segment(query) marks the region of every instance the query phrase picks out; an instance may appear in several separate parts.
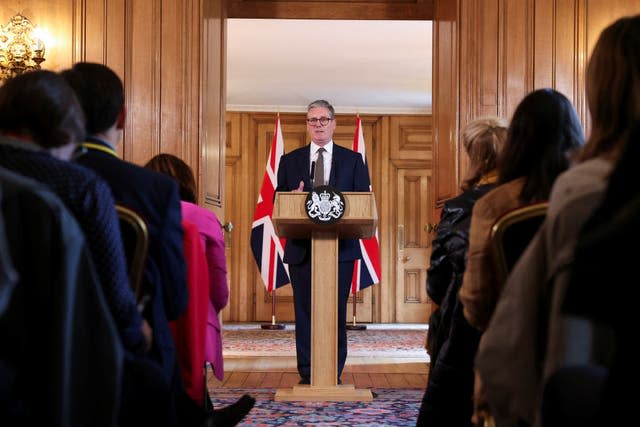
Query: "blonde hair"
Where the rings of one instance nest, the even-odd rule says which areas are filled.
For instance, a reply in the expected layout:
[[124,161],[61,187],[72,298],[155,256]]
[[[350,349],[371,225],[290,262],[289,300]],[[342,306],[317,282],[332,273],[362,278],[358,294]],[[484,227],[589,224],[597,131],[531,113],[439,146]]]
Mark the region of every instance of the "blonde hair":
[[496,169],[496,162],[498,155],[506,140],[509,125],[507,120],[499,117],[482,117],[474,120],[467,124],[462,133],[462,143],[469,159],[469,165],[467,173],[461,187],[463,191],[473,188],[481,179],[485,175]]

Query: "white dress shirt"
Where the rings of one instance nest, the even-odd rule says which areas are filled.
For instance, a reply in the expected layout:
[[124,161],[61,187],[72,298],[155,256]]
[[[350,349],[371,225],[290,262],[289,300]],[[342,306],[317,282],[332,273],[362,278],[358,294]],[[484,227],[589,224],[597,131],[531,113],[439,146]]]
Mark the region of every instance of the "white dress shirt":
[[[328,143],[321,147],[315,143],[311,141],[310,158],[310,164],[317,161],[318,151],[319,148],[324,148],[325,152],[323,153],[324,167],[324,175],[326,183],[328,184],[331,170],[332,159],[333,141],[328,142]],[[315,185],[324,185],[319,183],[315,183]]]

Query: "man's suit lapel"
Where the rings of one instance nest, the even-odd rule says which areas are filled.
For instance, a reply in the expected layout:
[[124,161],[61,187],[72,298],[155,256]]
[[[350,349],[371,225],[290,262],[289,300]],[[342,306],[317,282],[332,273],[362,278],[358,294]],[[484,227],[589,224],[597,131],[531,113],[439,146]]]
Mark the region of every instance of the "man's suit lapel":
[[305,186],[305,191],[309,191],[311,189],[310,168],[310,144],[308,144],[304,150],[300,150],[296,162],[295,168],[299,171],[303,171],[302,175]]
[[332,161],[329,181],[329,185],[337,189],[337,177],[339,165],[343,162],[341,162],[343,152],[341,147],[334,143],[332,157]]

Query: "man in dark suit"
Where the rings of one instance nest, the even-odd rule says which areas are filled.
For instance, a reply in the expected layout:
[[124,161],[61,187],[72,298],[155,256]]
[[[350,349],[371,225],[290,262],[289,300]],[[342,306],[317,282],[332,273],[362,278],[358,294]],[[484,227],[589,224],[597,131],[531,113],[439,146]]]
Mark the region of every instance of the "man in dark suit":
[[[342,192],[349,191],[370,191],[370,181],[368,171],[361,155],[334,143],[332,138],[336,127],[335,112],[333,106],[324,100],[316,100],[307,106],[307,131],[312,143],[282,156],[279,167],[277,191],[310,191],[312,186],[329,185]],[[289,269],[293,290],[295,311],[297,368],[301,379],[299,384],[310,384],[311,298],[311,241],[307,239],[288,239],[285,247],[284,262],[289,264]],[[354,261],[362,256],[357,239],[341,239],[339,243],[338,290],[338,382],[345,364],[347,352],[346,312]],[[314,171],[315,177],[311,177],[311,164],[315,164]]]
[[143,292],[151,295],[151,300],[144,313],[149,320],[153,329],[153,359],[161,364],[163,374],[174,395],[179,425],[235,425],[253,407],[254,399],[245,397],[238,402],[238,407],[231,406],[214,412],[213,416],[206,419],[202,409],[193,406],[184,389],[177,364],[176,349],[168,322],[177,318],[184,312],[187,302],[186,271],[183,250],[183,233],[178,184],[169,177],[122,160],[118,158],[115,149],[121,138],[126,118],[123,83],[110,68],[100,64],[78,63],[61,74],[76,92],[86,116],[87,138],[82,145],[83,151],[77,158],[77,162],[96,171],[110,186],[117,203],[125,206],[140,214],[146,222],[149,232],[149,247],[144,271]]
[[117,203],[135,211],[143,217],[149,230],[149,249],[144,271],[143,290],[152,297],[144,313],[153,328],[153,356],[161,363],[167,380],[174,374],[175,348],[167,321],[175,319],[183,313],[187,304],[186,271],[183,254],[181,216],[177,184],[168,178],[118,158],[115,148],[120,139],[125,122],[124,93],[120,80],[111,70],[101,65],[80,63],[61,74],[75,91],[85,112],[87,133],[89,135],[81,145],[83,149],[82,154],[76,158],[76,162],[97,172],[109,185]]

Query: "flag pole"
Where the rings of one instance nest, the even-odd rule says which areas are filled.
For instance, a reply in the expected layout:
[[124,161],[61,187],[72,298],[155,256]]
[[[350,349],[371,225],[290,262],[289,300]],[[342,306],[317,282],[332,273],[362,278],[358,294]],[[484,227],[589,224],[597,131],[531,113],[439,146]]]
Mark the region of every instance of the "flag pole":
[[366,325],[364,324],[357,324],[356,320],[357,300],[357,294],[353,294],[352,299],[353,297],[353,314],[352,323],[346,325],[346,329],[349,330],[366,330]]
[[[269,218],[265,223],[271,226],[272,204],[276,187],[275,177],[277,176],[277,167],[284,150],[284,143],[280,123],[280,113],[278,108],[276,119],[276,126],[270,151],[262,186],[254,219]],[[278,267],[282,262],[280,255],[275,254],[277,262],[273,259],[269,259],[269,250],[265,256],[263,242],[264,236],[258,235],[254,246],[254,239],[252,234],[252,249],[255,255],[257,252],[262,251],[260,257],[262,263],[267,256],[268,272],[262,268],[260,272],[268,292],[270,287],[271,305],[271,323],[266,323],[261,325],[261,329],[266,330],[280,330],[285,329],[285,325],[276,322],[276,291],[277,287],[285,283],[279,278],[277,273]],[[271,234],[266,238],[271,239],[271,247],[279,242],[271,229]],[[288,282],[288,272],[284,266],[286,278]],[[281,239],[279,243],[284,244]]]
[[271,319],[271,323],[266,323],[261,325],[261,329],[266,330],[280,330],[285,329],[285,325],[280,323],[276,323],[276,317],[275,313],[276,307],[276,287],[271,291],[271,295],[272,305],[271,303],[272,310]]
[[[363,288],[371,285],[377,283],[376,279],[381,275],[375,272],[372,275],[371,269],[378,265],[377,270],[380,271],[379,263],[380,263],[378,251],[377,236],[377,228],[375,235],[376,242],[375,253],[371,252],[372,249],[364,246],[363,239],[359,240],[363,253],[363,259],[355,261],[352,282],[353,313],[352,323],[347,323],[346,330],[367,330],[366,324],[357,324],[357,295]],[[352,149],[356,152],[362,155],[363,160],[366,164],[365,146],[359,111],[356,111],[356,127]],[[361,275],[361,268],[365,267],[363,263],[365,258],[369,261],[365,264],[370,277],[375,280],[371,283],[363,283]],[[370,186],[368,191],[373,191]],[[374,255],[373,259],[370,257]]]

